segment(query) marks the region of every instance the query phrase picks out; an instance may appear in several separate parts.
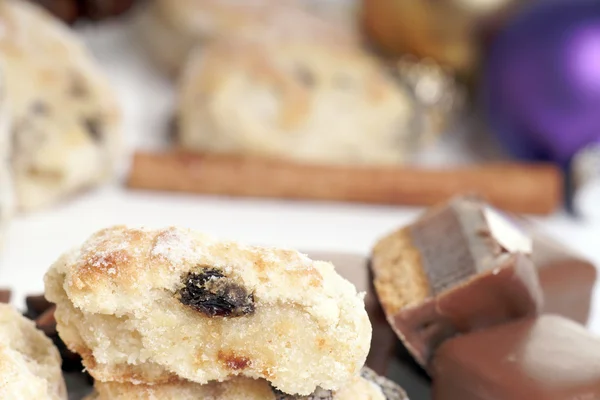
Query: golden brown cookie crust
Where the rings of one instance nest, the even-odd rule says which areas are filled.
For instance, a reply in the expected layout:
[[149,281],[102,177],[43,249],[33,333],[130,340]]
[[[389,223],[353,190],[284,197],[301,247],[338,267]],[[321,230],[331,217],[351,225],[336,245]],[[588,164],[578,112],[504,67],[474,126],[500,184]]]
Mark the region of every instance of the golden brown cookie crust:
[[73,351],[80,352],[90,373],[98,380],[136,383],[169,381],[173,376],[201,383],[237,376],[267,379],[277,388],[289,393],[309,394],[317,387],[336,390],[358,372],[364,363],[370,343],[371,327],[364,307],[363,294],[357,293],[353,285],[339,276],[331,263],[314,261],[293,250],[248,246],[228,241],[222,241],[193,231],[175,228],[155,230],[115,227],[98,232],[80,247],[62,256],[50,269],[45,278],[47,298],[57,304],[56,316],[59,335]]

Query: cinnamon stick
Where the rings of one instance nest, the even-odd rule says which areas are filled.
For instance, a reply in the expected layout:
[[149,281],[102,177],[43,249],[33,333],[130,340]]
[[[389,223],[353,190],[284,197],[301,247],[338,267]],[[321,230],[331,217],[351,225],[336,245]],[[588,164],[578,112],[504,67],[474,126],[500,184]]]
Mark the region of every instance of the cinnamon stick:
[[130,188],[248,197],[337,201],[380,204],[426,206],[442,202],[457,194],[476,193],[483,197],[496,207],[512,212],[535,214],[547,214],[555,211],[562,201],[563,182],[560,170],[551,164],[519,164],[515,163],[493,164],[444,169],[428,169],[406,166],[394,167],[332,166],[302,164],[278,160],[227,155],[169,152],[161,153],[137,152],[134,157],[128,183]]

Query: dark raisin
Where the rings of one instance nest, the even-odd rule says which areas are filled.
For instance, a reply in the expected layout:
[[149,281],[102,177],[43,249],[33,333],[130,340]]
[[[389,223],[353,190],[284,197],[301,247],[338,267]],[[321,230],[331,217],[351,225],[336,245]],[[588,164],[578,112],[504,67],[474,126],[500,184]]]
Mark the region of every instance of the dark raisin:
[[295,73],[299,81],[305,86],[310,88],[311,87],[315,86],[316,82],[316,79],[313,73],[306,67],[302,65],[297,65],[295,68]]
[[275,395],[275,400],[332,400],[334,399],[332,391],[318,388],[311,394],[307,396],[291,395],[287,394],[276,389],[272,388],[273,392]]
[[100,119],[92,117],[88,117],[83,119],[83,124],[90,135],[94,141],[99,142],[102,140],[102,125]]
[[32,319],[36,319],[37,318],[49,309],[53,307],[53,304],[47,300],[43,294],[38,295],[33,295],[27,296],[25,300],[27,309],[27,316]]
[[198,311],[210,317],[222,316],[229,317],[237,317],[251,314],[255,311],[254,298],[253,294],[248,292],[245,288],[231,281],[217,269],[213,268],[205,268],[202,272],[196,273],[189,273],[184,277],[183,282],[184,286],[179,290],[179,299],[182,304],[189,306]]

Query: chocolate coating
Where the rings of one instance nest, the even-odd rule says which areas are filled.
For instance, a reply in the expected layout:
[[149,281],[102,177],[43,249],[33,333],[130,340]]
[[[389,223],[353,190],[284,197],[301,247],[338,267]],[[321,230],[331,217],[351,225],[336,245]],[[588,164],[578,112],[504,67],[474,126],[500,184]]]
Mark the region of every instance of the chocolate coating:
[[380,240],[374,249],[372,267],[375,279],[375,286],[388,320],[398,336],[420,364],[426,367],[435,348],[448,338],[527,316],[535,315],[541,310],[543,299],[536,269],[528,255],[532,246],[531,239],[514,224],[509,223],[491,210],[482,209],[478,201],[470,198],[457,198],[445,205],[428,211],[424,216],[413,224]]
[[560,316],[545,315],[540,317],[522,320],[448,340],[439,348],[432,364],[434,379],[433,400],[566,400],[600,399],[600,339],[587,332],[583,327]]
[[587,323],[590,312],[593,291],[597,277],[597,270],[592,263],[554,240],[532,230],[533,242],[532,260],[538,269],[540,283],[544,294],[544,313],[557,314],[583,324]]

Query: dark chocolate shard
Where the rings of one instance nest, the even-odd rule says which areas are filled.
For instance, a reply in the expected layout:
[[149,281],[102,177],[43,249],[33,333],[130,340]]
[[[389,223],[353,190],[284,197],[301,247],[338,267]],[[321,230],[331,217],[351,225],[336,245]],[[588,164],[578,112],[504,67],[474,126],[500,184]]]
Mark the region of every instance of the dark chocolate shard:
[[27,317],[34,320],[54,305],[46,299],[43,294],[40,295],[31,295],[26,297]]
[[334,396],[332,391],[319,388],[316,389],[315,392],[307,396],[294,395],[290,395],[282,392],[274,388],[273,387],[273,392],[275,395],[275,400],[333,400]]
[[190,272],[183,279],[183,286],[179,292],[179,299],[181,303],[190,307],[210,317],[238,317],[251,314],[255,312],[254,296],[245,288],[227,278],[219,269],[207,267],[197,273]]
[[361,371],[361,376],[365,379],[371,382],[380,388],[386,399],[387,400],[408,400],[407,394],[399,385],[392,381],[379,375],[370,369],[365,367]]

